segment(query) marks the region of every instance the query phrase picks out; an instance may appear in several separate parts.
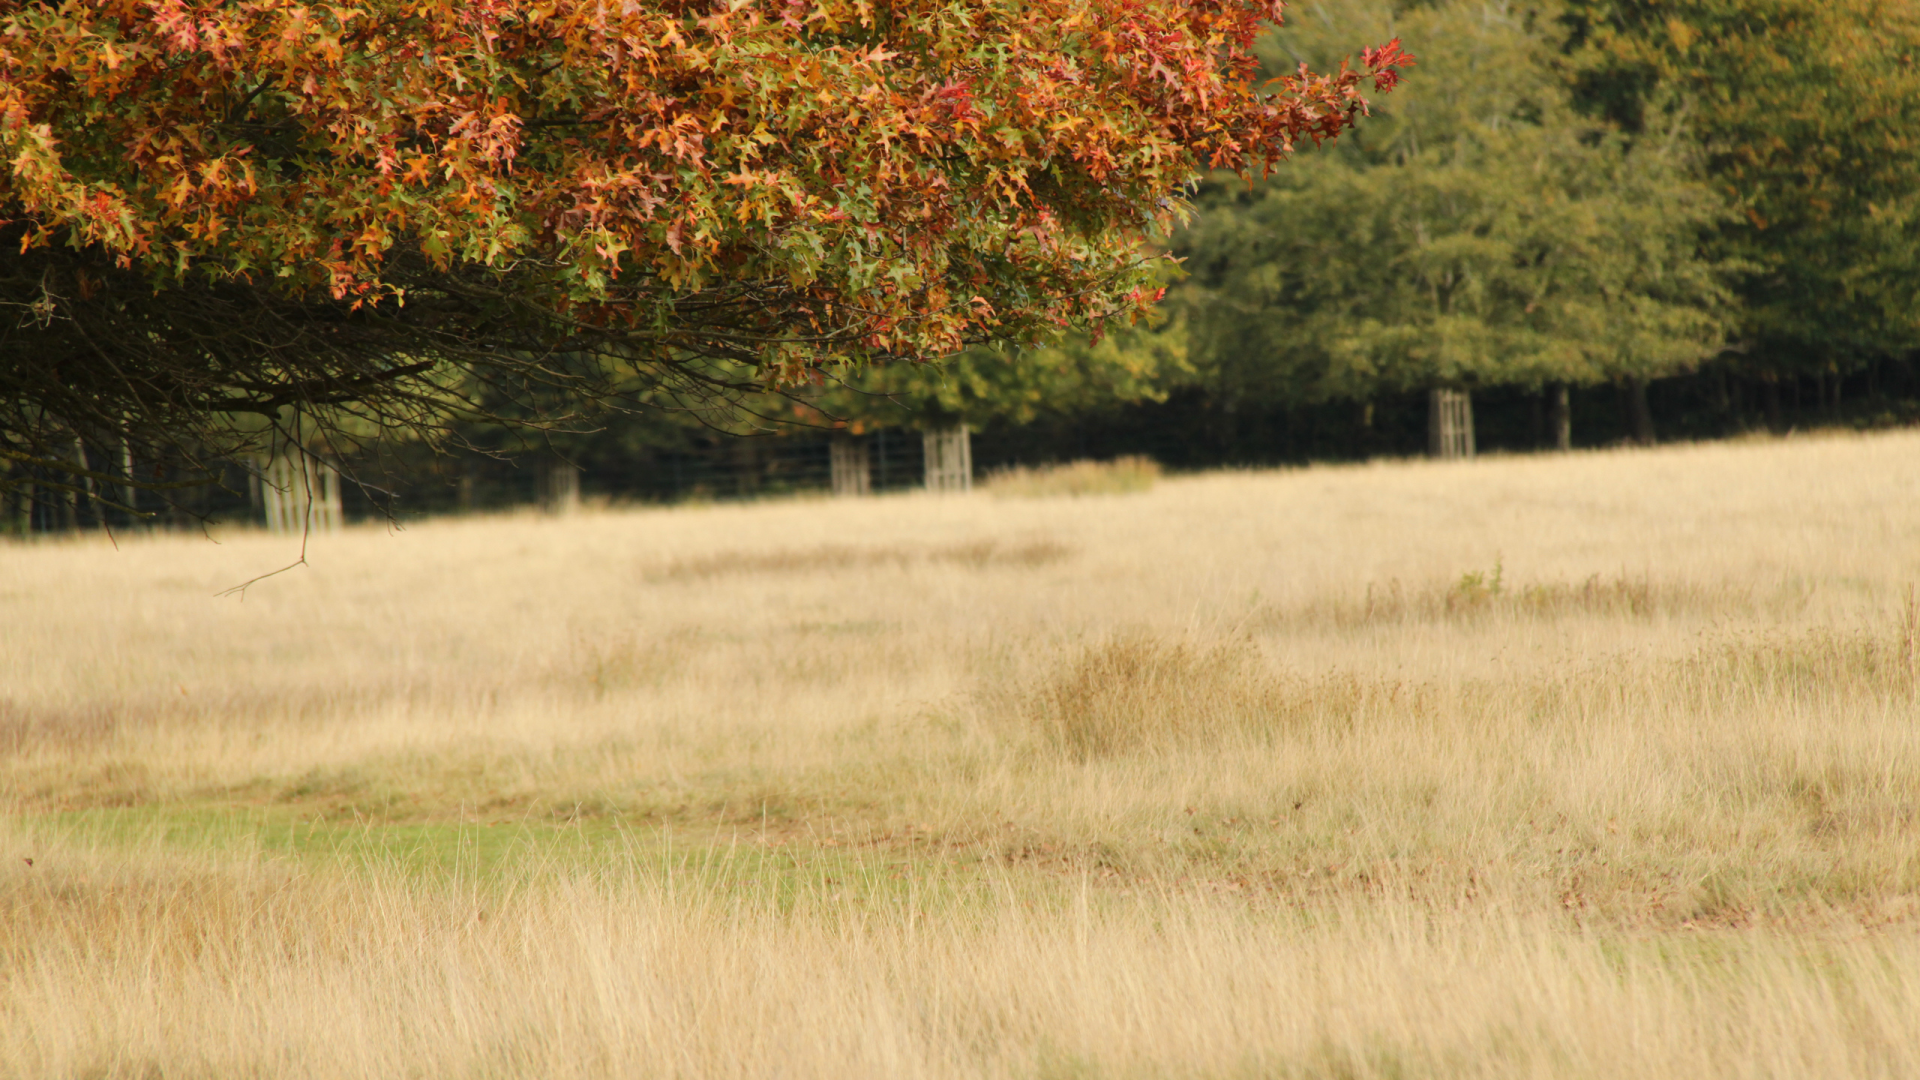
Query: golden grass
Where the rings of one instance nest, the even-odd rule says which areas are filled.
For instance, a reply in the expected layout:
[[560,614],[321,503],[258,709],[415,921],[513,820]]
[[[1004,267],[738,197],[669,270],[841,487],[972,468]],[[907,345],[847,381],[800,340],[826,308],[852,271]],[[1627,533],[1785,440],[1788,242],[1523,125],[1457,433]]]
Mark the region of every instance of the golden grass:
[[[0,965],[0,1076],[1905,1076],[1920,1066],[1920,559],[1920,436],[1897,434],[1442,464],[1418,462],[1175,478],[1131,499],[903,497],[455,520],[316,538],[309,565],[223,599],[214,594],[290,556],[293,543],[252,533],[13,544],[0,549]],[[359,838],[369,857],[328,857],[278,831]]]

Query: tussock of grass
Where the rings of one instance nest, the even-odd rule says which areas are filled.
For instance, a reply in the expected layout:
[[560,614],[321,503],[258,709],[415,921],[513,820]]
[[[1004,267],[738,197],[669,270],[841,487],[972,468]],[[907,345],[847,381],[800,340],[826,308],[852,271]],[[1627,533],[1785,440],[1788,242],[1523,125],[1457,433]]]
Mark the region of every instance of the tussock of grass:
[[1070,497],[1141,492],[1151,489],[1163,473],[1158,463],[1145,456],[1125,456],[1108,461],[1081,460],[1069,463],[1034,467],[1020,466],[993,472],[984,480],[983,488],[997,497],[1020,498]]
[[1048,744],[1078,757],[1171,748],[1180,744],[1219,743],[1223,735],[1256,726],[1275,712],[1277,686],[1258,669],[1257,659],[1239,642],[1200,646],[1136,636],[1118,638],[1087,647],[1021,703],[1022,719],[1034,725]]
[[1080,647],[1012,699],[984,688],[989,708],[1013,721],[999,730],[1035,734],[1044,746],[1080,760],[1126,754],[1159,754],[1185,749],[1220,751],[1257,742],[1271,746],[1277,737],[1313,726],[1343,728],[1367,708],[1393,708],[1403,714],[1421,708],[1418,689],[1395,681],[1344,676],[1304,678],[1274,673],[1247,639],[1206,642],[1158,639],[1138,634],[1117,637]]
[[1729,719],[1736,710],[1809,704],[1839,708],[1846,702],[1902,707],[1920,700],[1920,659],[1903,639],[1884,633],[1822,631],[1790,637],[1721,643],[1645,671],[1608,659],[1534,680],[1468,680],[1452,686],[1349,674],[1313,677],[1274,671],[1246,638],[1205,642],[1124,635],[1072,649],[1016,693],[989,682],[977,694],[994,730],[1020,744],[1028,735],[1079,760],[1132,753],[1153,756],[1182,748],[1227,749],[1289,736],[1331,738],[1365,724],[1379,729],[1425,723],[1443,711],[1484,730],[1509,715],[1571,726],[1603,713],[1655,711],[1692,696],[1701,720]]

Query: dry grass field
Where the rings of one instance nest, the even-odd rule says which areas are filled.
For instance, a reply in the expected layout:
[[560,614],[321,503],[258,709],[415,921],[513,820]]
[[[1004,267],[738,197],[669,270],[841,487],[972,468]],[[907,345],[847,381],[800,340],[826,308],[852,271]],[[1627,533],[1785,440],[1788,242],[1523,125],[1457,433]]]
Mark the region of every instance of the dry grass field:
[[886,497],[444,520],[316,538],[310,564],[222,598],[219,591],[291,559],[296,543],[251,532],[0,544],[0,1075],[11,1077],[1915,1077],[1920,1061],[1920,434],[1900,433],[1539,457],[1171,477],[1137,493],[1053,497],[1030,475],[1013,497]]

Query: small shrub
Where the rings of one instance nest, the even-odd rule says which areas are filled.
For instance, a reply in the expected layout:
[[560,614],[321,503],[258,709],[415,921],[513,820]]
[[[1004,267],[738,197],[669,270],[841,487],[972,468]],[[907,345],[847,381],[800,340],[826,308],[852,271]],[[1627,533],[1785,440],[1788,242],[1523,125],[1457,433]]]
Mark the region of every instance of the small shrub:
[[1485,606],[1501,597],[1503,590],[1503,565],[1497,562],[1490,572],[1473,571],[1464,574],[1445,598],[1446,609],[1450,611],[1478,609]]

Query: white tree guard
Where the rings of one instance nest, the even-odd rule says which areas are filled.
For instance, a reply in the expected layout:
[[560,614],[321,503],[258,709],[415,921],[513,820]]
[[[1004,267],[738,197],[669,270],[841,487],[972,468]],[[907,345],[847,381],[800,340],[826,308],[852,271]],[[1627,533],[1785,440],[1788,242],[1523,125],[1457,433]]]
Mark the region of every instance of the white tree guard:
[[1475,445],[1470,395],[1464,391],[1435,389],[1430,394],[1429,451],[1432,457],[1442,459],[1472,458],[1475,454]]
[[940,493],[963,493],[971,490],[972,466],[969,428],[963,424],[952,427],[932,430],[923,433],[926,487],[928,491]]
[[273,533],[329,533],[337,530],[343,522],[338,469],[311,453],[295,448],[279,452],[262,463],[259,491],[267,528]]
[[871,468],[868,448],[865,442],[845,434],[836,434],[830,443],[830,469],[832,493],[836,496],[855,497],[868,495],[871,490]]
[[580,506],[580,469],[571,463],[555,462],[548,468],[542,503],[547,512],[556,515],[566,515],[576,512]]

